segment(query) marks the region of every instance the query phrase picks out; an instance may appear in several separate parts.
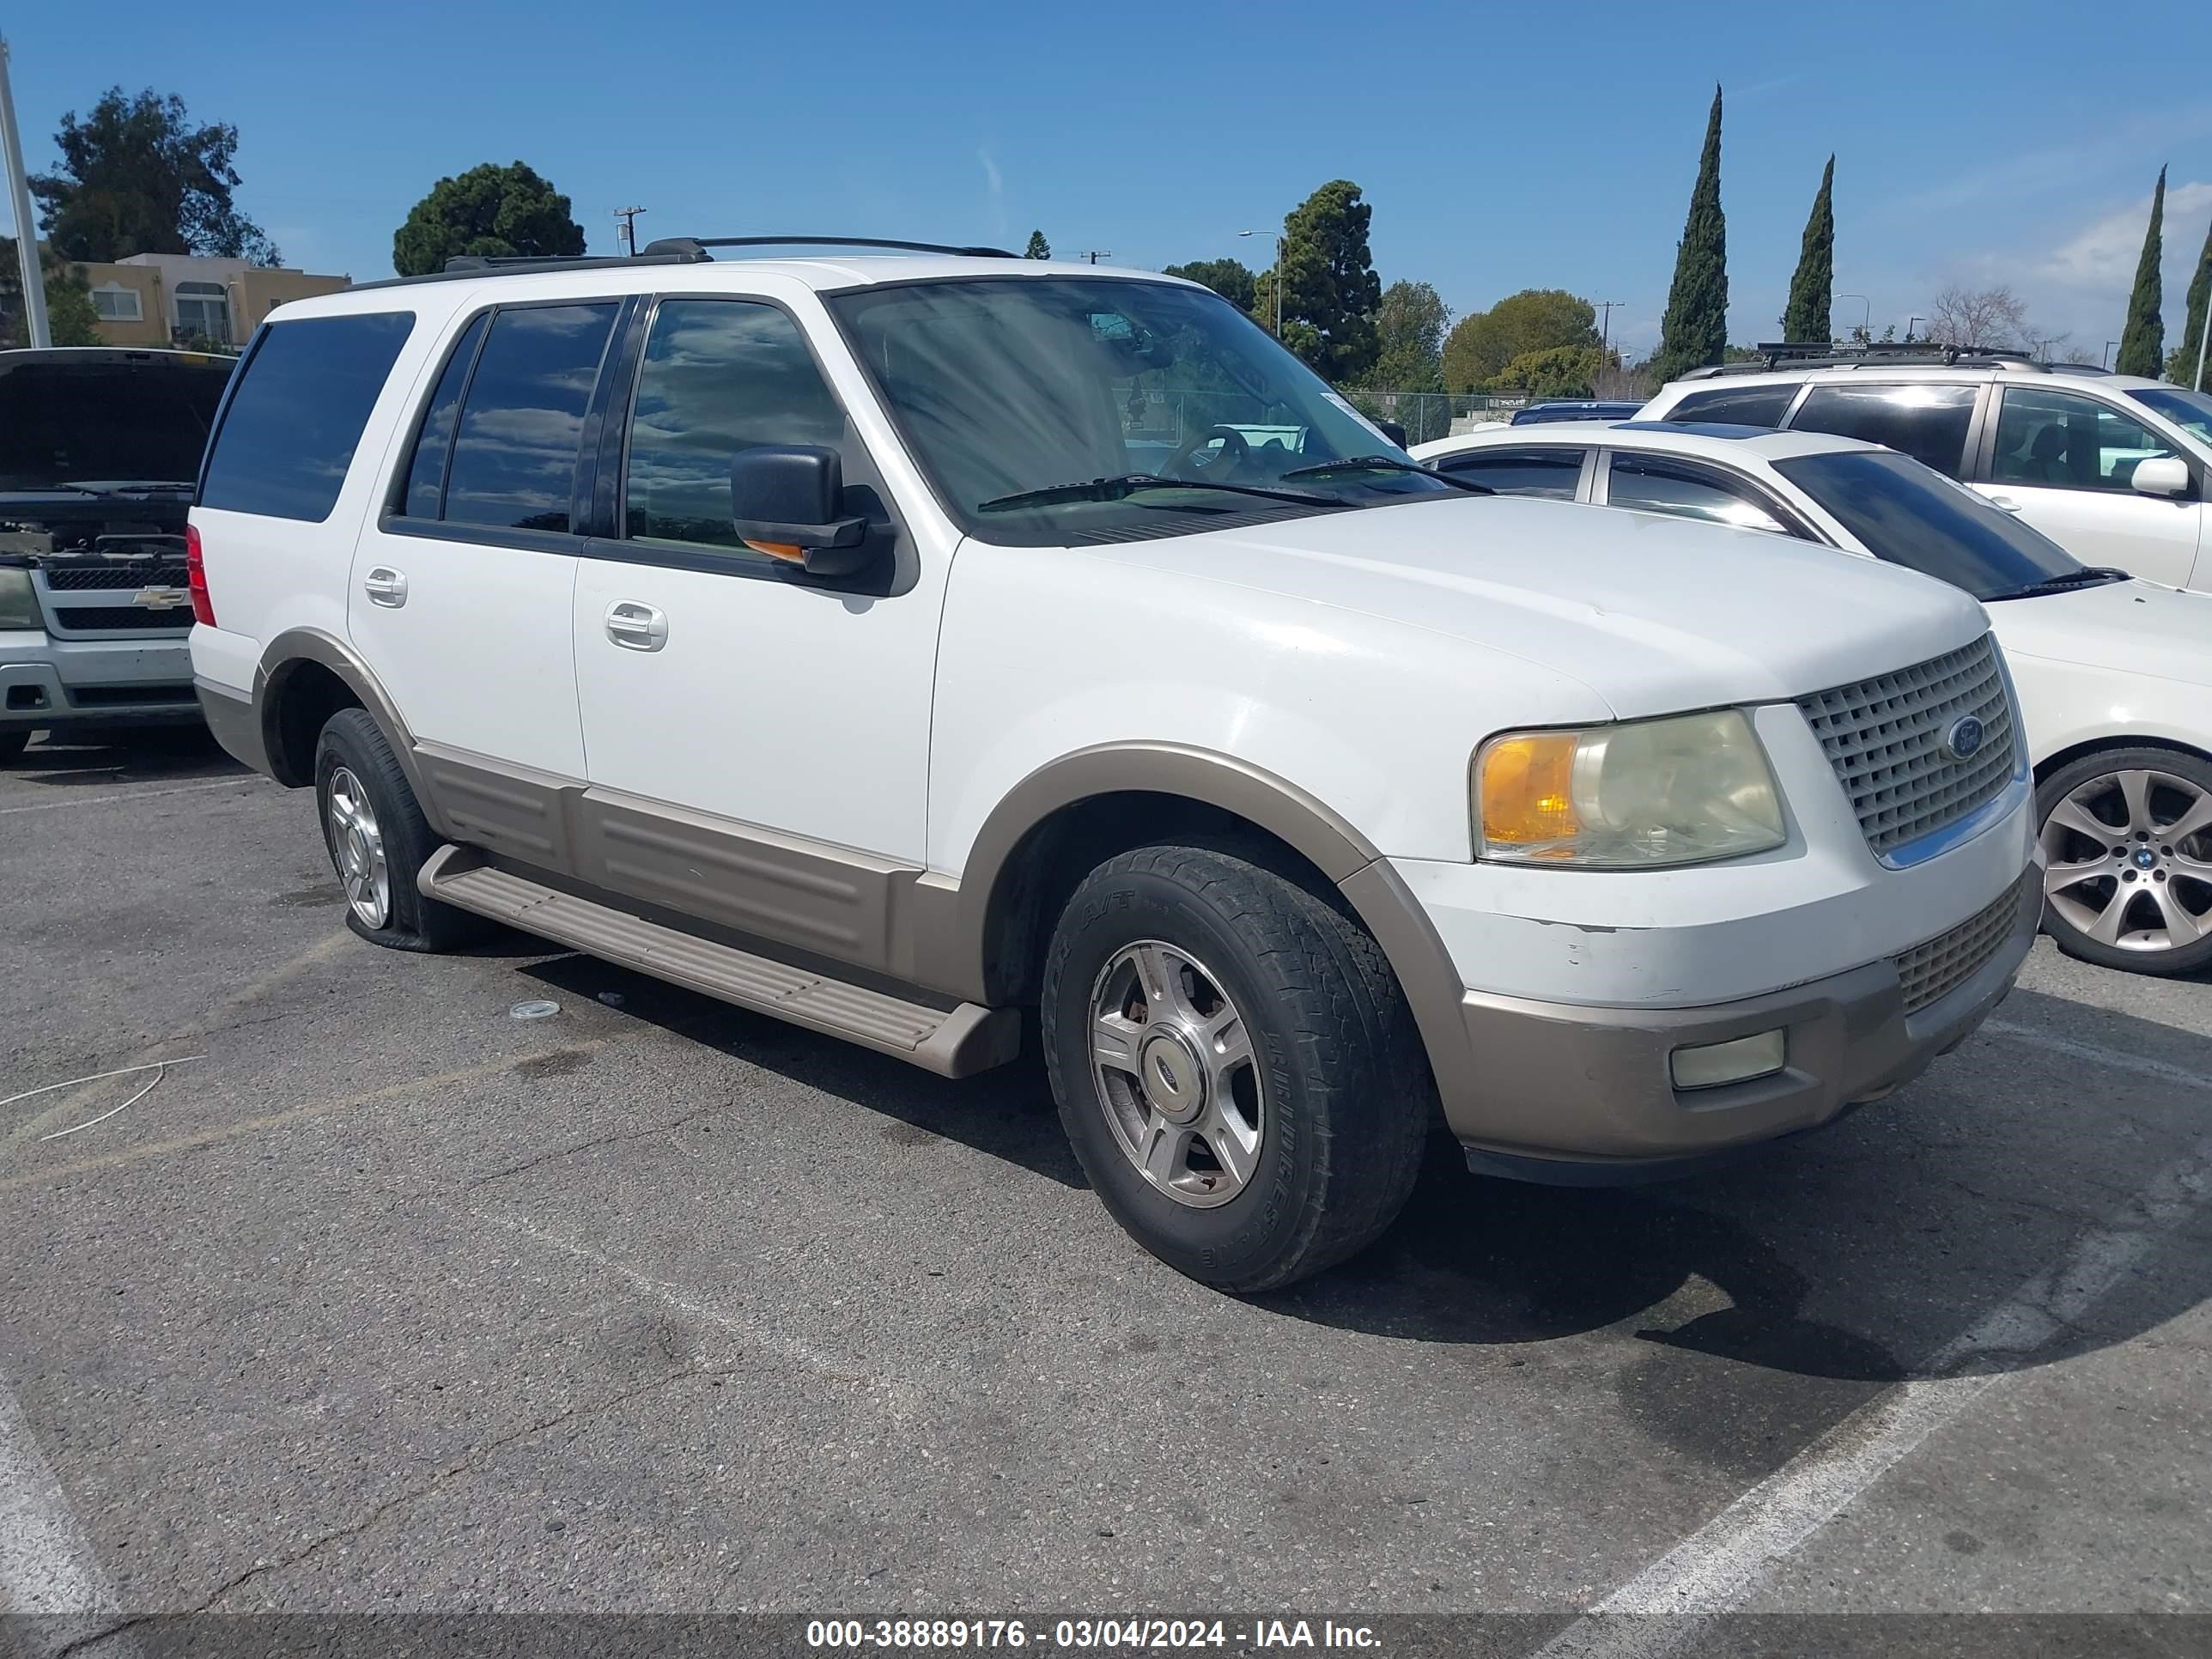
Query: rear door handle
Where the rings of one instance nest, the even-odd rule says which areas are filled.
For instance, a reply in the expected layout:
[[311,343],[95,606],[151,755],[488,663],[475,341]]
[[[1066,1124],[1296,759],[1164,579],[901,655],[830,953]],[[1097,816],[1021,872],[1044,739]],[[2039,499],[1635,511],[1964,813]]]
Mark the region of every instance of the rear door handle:
[[404,574],[387,567],[375,567],[368,573],[363,582],[364,592],[373,604],[387,608],[399,608],[404,605],[408,593],[408,582]]
[[669,629],[666,617],[659,608],[637,602],[617,601],[610,605],[605,615],[605,629],[608,638],[617,646],[629,649],[649,652],[660,650],[666,641]]

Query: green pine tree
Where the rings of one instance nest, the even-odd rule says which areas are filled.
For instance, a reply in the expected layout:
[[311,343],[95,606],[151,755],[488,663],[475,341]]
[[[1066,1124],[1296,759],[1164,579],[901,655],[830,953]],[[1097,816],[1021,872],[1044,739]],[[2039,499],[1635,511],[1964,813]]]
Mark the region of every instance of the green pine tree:
[[2139,262],[2115,367],[2118,374],[2155,377],[2164,366],[2161,277],[2163,204],[2166,173],[2162,167],[2155,189],[2148,230]]
[[1784,342],[1827,342],[1832,338],[1831,322],[1834,230],[1832,197],[1834,156],[1829,157],[1803,235],[1800,259],[1791,283],[1787,305],[1782,321]]
[[1048,260],[1052,258],[1049,246],[1041,229],[1032,229],[1023,258],[1034,260]]
[[[2170,363],[2168,379],[2187,386],[2195,384],[2199,352],[2207,319],[2208,300],[2212,300],[2212,227],[2208,227],[2207,235],[2194,275],[2187,290],[2185,331],[2182,341]],[[2212,366],[2208,366],[2207,379],[2212,380]]]
[[1662,340],[1649,368],[1662,383],[1698,366],[1720,363],[1727,344],[1727,288],[1724,220],[1720,198],[1719,179],[1723,101],[1721,88],[1717,87],[1669,295],[1662,322]]

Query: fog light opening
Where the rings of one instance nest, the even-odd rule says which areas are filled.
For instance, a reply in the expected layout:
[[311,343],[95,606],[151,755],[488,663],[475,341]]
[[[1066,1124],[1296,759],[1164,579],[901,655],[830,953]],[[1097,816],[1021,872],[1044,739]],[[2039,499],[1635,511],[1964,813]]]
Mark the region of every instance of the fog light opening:
[[1682,1091],[1701,1090],[1752,1080],[1782,1071],[1785,1061],[1785,1030],[1777,1029],[1723,1042],[1677,1048],[1669,1059],[1674,1087]]

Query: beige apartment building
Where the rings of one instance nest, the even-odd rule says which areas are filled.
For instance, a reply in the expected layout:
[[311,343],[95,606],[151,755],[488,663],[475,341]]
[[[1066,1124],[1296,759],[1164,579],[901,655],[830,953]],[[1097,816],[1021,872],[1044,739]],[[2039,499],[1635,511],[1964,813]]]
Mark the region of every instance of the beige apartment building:
[[79,264],[71,267],[88,289],[101,341],[108,344],[164,347],[196,338],[230,346],[242,345],[272,309],[287,301],[336,291],[349,286],[349,276],[315,275],[293,269],[258,267],[244,259],[157,253],[132,255],[117,262]]

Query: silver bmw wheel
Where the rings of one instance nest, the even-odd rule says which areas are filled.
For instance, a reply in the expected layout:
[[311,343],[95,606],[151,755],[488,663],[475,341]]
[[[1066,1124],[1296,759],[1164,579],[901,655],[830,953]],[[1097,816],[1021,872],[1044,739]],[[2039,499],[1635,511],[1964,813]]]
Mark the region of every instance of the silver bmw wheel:
[[2091,776],[2055,802],[2045,818],[2040,840],[2046,860],[2046,903],[2056,916],[2094,943],[2124,951],[2156,952],[2182,949],[2212,934],[2212,793],[2187,778],[2164,770],[2124,769]]
[[1243,1191],[1257,1170],[1267,1127],[1265,1091],[1246,1023],[1216,975],[1187,951],[1158,940],[1133,943],[1111,956],[1095,982],[1090,1004],[1093,1080],[1100,1103],[1120,1147],[1151,1187],[1178,1203],[1201,1209],[1224,1204]]
[[388,925],[391,911],[390,878],[381,830],[366,790],[351,769],[341,765],[333,770],[328,781],[325,815],[334,861],[353,912],[366,927],[378,931]]

